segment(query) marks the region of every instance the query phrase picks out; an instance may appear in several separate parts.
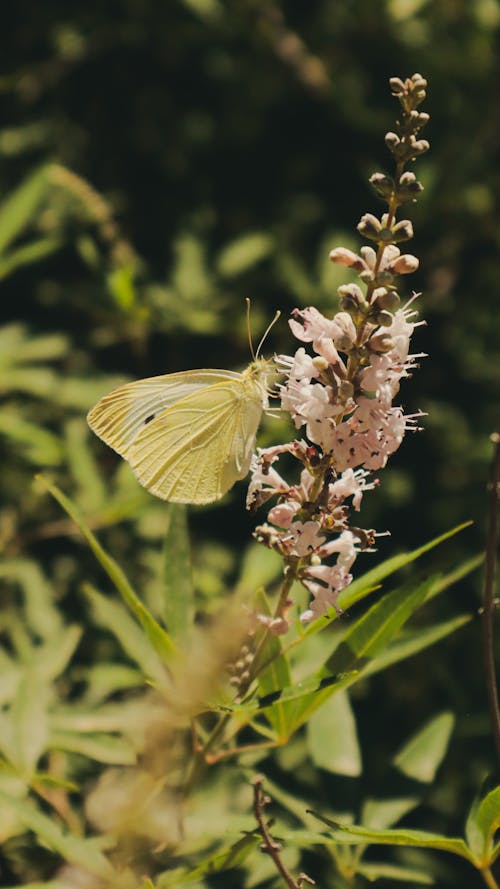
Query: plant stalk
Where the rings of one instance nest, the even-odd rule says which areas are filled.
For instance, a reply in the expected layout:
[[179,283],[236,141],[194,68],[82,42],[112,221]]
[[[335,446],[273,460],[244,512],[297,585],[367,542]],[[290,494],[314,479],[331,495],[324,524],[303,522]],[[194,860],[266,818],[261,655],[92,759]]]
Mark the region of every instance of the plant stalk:
[[495,666],[494,641],[494,620],[496,607],[495,596],[495,585],[497,553],[498,519],[498,507],[500,496],[500,432],[495,432],[491,437],[494,444],[494,449],[489,487],[490,491],[488,517],[484,590],[484,602],[482,612],[482,633],[484,666],[494,743],[500,765],[500,710],[498,690]]

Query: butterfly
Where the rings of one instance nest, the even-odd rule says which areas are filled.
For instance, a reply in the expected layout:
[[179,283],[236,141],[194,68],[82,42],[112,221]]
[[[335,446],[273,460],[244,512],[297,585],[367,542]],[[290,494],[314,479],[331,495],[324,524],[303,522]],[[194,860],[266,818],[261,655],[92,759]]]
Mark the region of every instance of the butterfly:
[[203,504],[218,500],[240,479],[248,473],[262,412],[268,405],[268,378],[273,372],[273,361],[256,357],[243,372],[211,369],[192,370],[153,377],[126,384],[106,395],[92,408],[87,417],[91,429],[128,462],[141,484],[154,495],[165,500],[182,503]]

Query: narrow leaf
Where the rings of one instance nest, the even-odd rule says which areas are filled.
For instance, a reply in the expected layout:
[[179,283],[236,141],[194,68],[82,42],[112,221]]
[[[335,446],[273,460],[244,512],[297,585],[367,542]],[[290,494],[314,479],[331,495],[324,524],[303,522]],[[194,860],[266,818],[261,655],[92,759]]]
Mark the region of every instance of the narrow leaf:
[[449,712],[444,712],[430,721],[403,746],[393,759],[394,765],[402,772],[409,777],[425,783],[429,783],[434,780],[438,768],[444,758],[455,722],[453,714]]
[[91,760],[111,765],[133,765],[136,761],[136,756],[132,745],[126,740],[117,736],[101,734],[83,734],[59,731],[53,731],[50,736],[49,741],[50,748],[79,754]]
[[176,647],[168,634],[157,622],[136,594],[123,571],[113,558],[106,553],[72,502],[55,486],[42,476],[38,474],[37,478],[59,503],[79,528],[94,554],[130,610],[140,622],[147,635],[160,657],[166,662],[176,653]]
[[378,830],[337,823],[315,812],[310,810],[309,813],[332,828],[331,839],[335,842],[357,845],[374,844],[425,848],[446,851],[464,858],[475,865],[475,859],[463,840],[459,838],[452,838],[424,831],[403,828],[399,829]]
[[168,523],[164,543],[164,567],[163,574],[164,596],[164,616],[166,625],[173,639],[181,642],[186,636],[192,624],[194,616],[194,596],[191,571],[191,564],[190,543],[186,507],[182,504],[169,504],[167,513]]
[[356,872],[367,879],[370,883],[380,879],[393,880],[406,884],[411,883],[418,885],[432,885],[434,881],[433,877],[425,872],[402,866],[377,862],[367,862],[363,860],[357,867]]
[[[267,665],[258,671],[258,685],[260,698],[275,694],[280,694],[284,688],[293,684],[288,659],[282,652],[282,646],[280,638],[271,634],[263,627],[258,634],[256,641],[258,647],[260,640],[264,639],[264,643],[260,651],[256,668],[261,664]],[[290,730],[290,708],[286,706],[282,699],[278,697],[274,706],[267,711],[266,716],[276,733],[277,738],[284,743],[288,739]],[[256,606],[259,612],[266,615],[270,615],[271,609],[265,593],[261,590],[258,594],[256,600]]]
[[0,253],[4,251],[9,244],[32,222],[35,213],[48,188],[48,179],[47,174],[48,168],[45,166],[37,170],[12,192],[4,200],[0,205]]
[[402,798],[394,798],[381,800],[371,799],[367,799],[364,804],[362,810],[362,826],[365,828],[376,829],[385,829],[393,826],[407,814],[419,805],[420,801],[417,797],[406,797]]

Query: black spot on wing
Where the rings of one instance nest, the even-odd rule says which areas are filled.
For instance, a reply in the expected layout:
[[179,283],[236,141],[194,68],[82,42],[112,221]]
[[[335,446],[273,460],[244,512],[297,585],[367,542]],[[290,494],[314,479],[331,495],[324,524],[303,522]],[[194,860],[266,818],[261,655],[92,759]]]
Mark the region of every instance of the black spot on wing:
[[144,423],[146,425],[150,423],[155,417],[155,413],[153,413],[151,414],[145,418]]

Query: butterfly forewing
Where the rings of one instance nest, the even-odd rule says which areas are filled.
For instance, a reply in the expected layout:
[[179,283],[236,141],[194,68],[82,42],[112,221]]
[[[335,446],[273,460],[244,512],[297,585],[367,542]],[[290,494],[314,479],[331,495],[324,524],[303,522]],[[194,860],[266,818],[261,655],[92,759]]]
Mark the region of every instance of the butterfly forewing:
[[241,379],[241,374],[230,371],[207,369],[189,371],[153,377],[126,384],[103,397],[89,413],[87,419],[94,432],[123,457],[128,459],[128,451],[140,432],[157,417],[170,406],[197,391],[217,383]]
[[265,398],[263,383],[240,374],[234,374],[220,382],[198,389],[167,409],[138,434],[127,456],[131,466],[141,483],[158,497],[177,502],[206,503],[219,499],[236,481],[247,473]]

